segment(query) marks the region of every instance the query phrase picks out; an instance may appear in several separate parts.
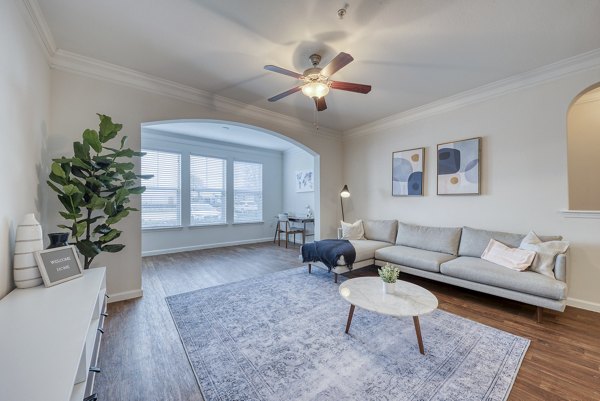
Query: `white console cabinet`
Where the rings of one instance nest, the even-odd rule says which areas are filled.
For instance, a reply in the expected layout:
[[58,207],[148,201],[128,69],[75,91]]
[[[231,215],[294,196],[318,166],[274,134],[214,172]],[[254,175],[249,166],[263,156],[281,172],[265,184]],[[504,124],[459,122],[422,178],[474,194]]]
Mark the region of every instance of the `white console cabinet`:
[[95,374],[89,370],[96,365],[101,338],[101,333],[106,307],[106,269],[101,267],[85,270],[83,276],[52,287],[46,288],[42,286],[28,289],[15,289],[0,301],[0,401],[80,401],[92,392]]

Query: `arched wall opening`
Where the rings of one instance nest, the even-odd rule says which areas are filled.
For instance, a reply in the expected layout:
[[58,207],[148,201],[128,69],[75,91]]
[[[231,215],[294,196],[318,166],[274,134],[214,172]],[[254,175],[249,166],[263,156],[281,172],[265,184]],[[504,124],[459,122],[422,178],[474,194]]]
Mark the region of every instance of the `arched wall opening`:
[[600,211],[600,180],[597,179],[600,168],[600,82],[587,88],[575,97],[567,112],[568,170],[569,210],[590,211]]
[[[146,199],[151,199],[152,194],[158,194],[153,209],[142,205],[142,255],[146,256],[249,243],[272,241],[277,221],[277,215],[284,212],[301,217],[312,214],[315,222],[307,225],[310,236],[306,237],[307,242],[320,238],[320,158],[317,152],[280,133],[255,126],[232,121],[208,119],[184,119],[143,123],[141,127],[141,147],[154,158],[162,157],[152,162],[162,171],[157,178],[146,183],[157,187],[155,191],[146,191]],[[245,193],[236,184],[246,179],[241,168],[260,166],[262,181],[260,206],[251,192]],[[180,165],[178,173],[181,182],[170,184],[168,176],[176,165]],[[202,181],[213,182],[209,190],[198,190],[198,187],[205,187]],[[262,213],[260,221],[251,215],[258,213],[258,204]],[[165,216],[175,216],[163,221],[159,221]],[[301,236],[296,236],[297,243],[301,243]],[[164,191],[172,191],[165,198]],[[179,203],[172,201],[178,196]],[[207,162],[212,166],[208,172]]]

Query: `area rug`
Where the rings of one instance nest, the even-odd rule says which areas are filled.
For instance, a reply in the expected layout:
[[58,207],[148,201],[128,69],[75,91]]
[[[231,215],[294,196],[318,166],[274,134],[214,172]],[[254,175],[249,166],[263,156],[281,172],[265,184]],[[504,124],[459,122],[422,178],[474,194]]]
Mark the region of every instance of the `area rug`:
[[529,344],[527,339],[439,310],[420,318],[426,356],[419,353],[412,318],[393,318],[356,308],[349,335],[344,333],[349,306],[338,294],[338,286],[327,272],[315,268],[310,276],[305,268],[297,268],[244,281],[167,297],[167,302],[192,367],[206,401],[306,401],[465,400],[506,400]]

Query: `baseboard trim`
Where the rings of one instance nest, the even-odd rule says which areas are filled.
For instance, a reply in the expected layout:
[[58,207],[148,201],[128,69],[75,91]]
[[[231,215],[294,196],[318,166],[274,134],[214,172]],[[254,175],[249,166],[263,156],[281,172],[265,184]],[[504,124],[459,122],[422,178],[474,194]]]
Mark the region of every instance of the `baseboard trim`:
[[162,249],[142,252],[142,257],[176,253],[192,251],[198,250],[218,248],[225,247],[250,244],[257,243],[262,243],[266,242],[273,241],[272,237],[264,238],[245,240],[227,242],[208,244],[197,245],[185,247],[171,248]]
[[138,298],[143,296],[143,289],[139,288],[141,289],[132,290],[118,293],[115,293],[109,294],[108,303],[123,301],[125,300]]
[[569,297],[568,299],[567,297],[567,305],[573,307],[586,310],[600,313],[600,303],[597,303]]

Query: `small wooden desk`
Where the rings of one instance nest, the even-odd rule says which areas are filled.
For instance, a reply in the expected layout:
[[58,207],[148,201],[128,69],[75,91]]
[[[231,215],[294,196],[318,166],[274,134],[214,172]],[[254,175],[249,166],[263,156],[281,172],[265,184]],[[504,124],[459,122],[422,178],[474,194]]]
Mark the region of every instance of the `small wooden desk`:
[[[299,223],[303,223],[302,236],[302,245],[304,245],[306,237],[314,236],[314,226],[312,233],[307,233],[307,223],[314,223],[314,218],[294,217],[288,217],[288,222]],[[274,242],[276,241],[277,237],[279,231],[282,223],[278,221],[276,229],[274,238]]]
[[303,246],[305,243],[305,238],[309,236],[313,236],[314,238],[314,227],[313,228],[313,233],[307,233],[306,227],[308,222],[309,223],[313,223],[314,226],[314,223],[314,218],[291,217],[287,218],[290,222],[301,223],[303,224],[302,243]]

